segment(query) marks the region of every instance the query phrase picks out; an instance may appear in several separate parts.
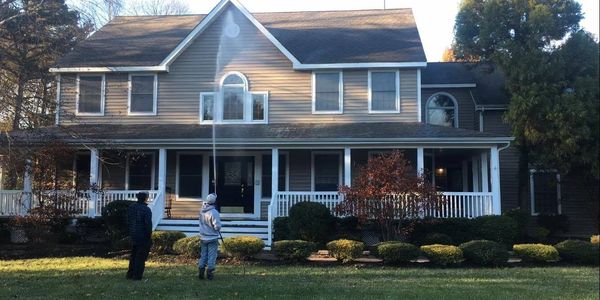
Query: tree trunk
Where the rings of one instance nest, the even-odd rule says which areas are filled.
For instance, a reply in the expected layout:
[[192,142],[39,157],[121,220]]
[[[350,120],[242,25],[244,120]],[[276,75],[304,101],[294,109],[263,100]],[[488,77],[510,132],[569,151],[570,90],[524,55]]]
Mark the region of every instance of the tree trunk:
[[22,118],[21,114],[22,114],[23,107],[24,93],[24,88],[25,82],[20,78],[19,77],[18,84],[17,95],[15,99],[15,106],[13,122],[12,126],[12,130],[18,130],[20,127],[20,123]]

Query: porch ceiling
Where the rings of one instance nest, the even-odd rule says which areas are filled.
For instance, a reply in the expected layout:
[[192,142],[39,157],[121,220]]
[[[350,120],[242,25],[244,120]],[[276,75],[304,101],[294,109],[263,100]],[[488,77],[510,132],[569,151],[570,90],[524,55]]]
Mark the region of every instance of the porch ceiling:
[[[413,144],[417,145],[438,144],[497,144],[510,142],[515,138],[470,130],[444,127],[420,123],[411,123],[390,122],[386,123],[304,124],[270,124],[216,125],[217,143],[221,145],[310,145],[314,144],[335,145],[370,144],[374,145],[389,144]],[[0,145],[6,146],[8,142],[17,143],[42,143],[52,140],[59,139],[69,143],[90,144],[110,143],[126,145],[181,145],[186,144],[195,145],[212,144],[212,126],[191,124],[167,124],[153,125],[149,124],[127,125],[107,124],[105,125],[80,125],[49,127],[31,131],[14,131],[0,137]]]

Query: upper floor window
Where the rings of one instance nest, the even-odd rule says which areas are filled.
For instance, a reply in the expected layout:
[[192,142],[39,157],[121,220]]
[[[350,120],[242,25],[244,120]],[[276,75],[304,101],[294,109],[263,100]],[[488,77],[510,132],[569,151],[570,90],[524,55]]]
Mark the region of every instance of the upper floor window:
[[77,75],[77,100],[76,102],[78,115],[104,115],[105,89],[105,75]]
[[427,102],[427,123],[435,125],[447,126],[448,127],[458,127],[457,112],[457,103],[455,99],[450,95],[445,93],[437,93],[430,97]]
[[214,122],[221,123],[267,123],[268,92],[250,92],[248,86],[248,82],[244,75],[238,72],[230,72],[224,76],[221,82],[221,92],[217,94],[210,92],[200,94],[200,117],[202,123],[210,123]]
[[152,115],[156,114],[157,94],[157,75],[133,75],[129,74],[129,109],[128,111],[129,115]]
[[399,71],[369,71],[369,77],[368,81],[369,85],[369,113],[392,113],[400,111],[400,102]]
[[313,74],[313,98],[312,109],[313,113],[322,113],[326,114],[331,113],[343,113],[343,72],[317,72]]

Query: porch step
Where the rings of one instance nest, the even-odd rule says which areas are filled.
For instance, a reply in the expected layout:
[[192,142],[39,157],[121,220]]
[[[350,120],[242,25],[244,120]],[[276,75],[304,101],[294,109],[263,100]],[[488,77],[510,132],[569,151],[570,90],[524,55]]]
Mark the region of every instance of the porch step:
[[[266,245],[268,241],[268,221],[246,220],[221,220],[222,226],[221,233],[224,238],[240,236],[253,236],[262,239],[267,247],[271,245]],[[194,236],[198,235],[198,219],[162,219],[160,222],[156,229],[156,230],[169,231],[178,231],[182,232],[187,236]]]

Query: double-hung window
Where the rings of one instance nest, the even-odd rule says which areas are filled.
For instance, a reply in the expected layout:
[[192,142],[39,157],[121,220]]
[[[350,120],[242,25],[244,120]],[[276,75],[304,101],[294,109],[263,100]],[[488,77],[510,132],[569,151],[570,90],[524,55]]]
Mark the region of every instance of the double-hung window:
[[342,174],[341,153],[325,153],[313,153],[312,161],[313,169],[313,177],[312,181],[313,191],[337,191],[342,182]]
[[149,75],[135,75],[129,74],[129,115],[152,115],[156,114],[157,94],[157,74]]
[[561,204],[561,187],[560,174],[553,170],[530,170],[530,189],[531,211],[531,215],[548,214],[553,215],[562,213]]
[[201,123],[256,123],[263,124],[268,122],[268,93],[249,91],[248,82],[244,75],[238,72],[230,72],[223,77],[220,88],[220,92],[204,92],[200,94],[200,119]]
[[369,71],[369,76],[368,80],[369,88],[369,113],[396,113],[400,111],[400,94],[399,71]]
[[77,115],[104,115],[105,90],[105,75],[77,75]]
[[343,72],[315,72],[313,75],[313,97],[312,110],[314,114],[339,114],[343,112]]
[[154,157],[154,153],[130,153],[127,157],[127,190],[154,190],[154,178],[155,172]]

